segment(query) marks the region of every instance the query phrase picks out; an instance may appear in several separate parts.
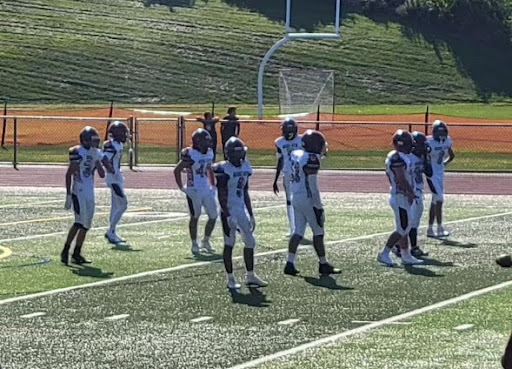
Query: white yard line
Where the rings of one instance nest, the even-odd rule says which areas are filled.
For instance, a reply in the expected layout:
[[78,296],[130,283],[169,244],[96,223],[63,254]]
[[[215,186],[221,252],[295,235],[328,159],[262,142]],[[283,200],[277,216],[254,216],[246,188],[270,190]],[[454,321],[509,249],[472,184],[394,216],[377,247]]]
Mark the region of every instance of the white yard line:
[[281,325],[292,325],[299,322],[301,320],[299,319],[289,319],[281,321],[280,321],[276,324]]
[[120,315],[108,316],[110,317],[105,317],[104,320],[111,321],[119,320],[121,319],[125,319],[129,317],[131,315],[127,314],[118,314]]
[[353,329],[306,343],[287,350],[285,350],[234,366],[228,369],[242,369],[253,368],[273,360],[280,359],[322,346],[335,343],[352,336],[363,334],[386,325],[407,319],[436,310],[492,292],[508,287],[512,285],[512,281],[508,281],[499,284],[475,291],[431,305],[402,314],[378,321]]
[[[375,321],[357,320],[353,320],[352,323],[357,324],[370,324],[375,322]],[[409,325],[412,323],[408,322],[393,322],[388,324],[397,325]]]
[[[101,286],[123,281],[129,280],[165,273],[183,270],[220,263],[222,262],[222,259],[215,259],[217,260],[206,261],[180,265],[173,267],[143,272],[90,283],[62,288],[21,296],[0,300],[0,305],[5,305],[14,302],[23,301],[70,291]],[[390,233],[388,232],[381,232],[378,233],[334,241],[329,242],[328,244],[343,243],[368,239]],[[464,219],[444,223],[451,224],[475,220],[493,218],[512,214],[511,211],[502,213]],[[287,248],[264,252],[256,254],[255,256],[265,256],[283,253],[287,251]],[[138,224],[158,223],[163,221],[158,221],[142,222]],[[233,260],[241,260],[243,256],[233,257]]]
[[190,322],[194,323],[198,323],[208,321],[213,319],[213,317],[209,316],[200,316],[202,317],[195,318],[190,320]]
[[470,329],[474,327],[474,324],[463,324],[453,328],[453,330],[460,331],[462,331]]
[[22,317],[20,318],[27,319],[42,316],[46,315],[46,313],[42,312],[36,312],[32,313],[19,316]]
[[0,205],[0,209],[11,208],[26,208],[35,206],[51,204],[56,203],[63,203],[63,201],[59,199],[60,200],[51,200],[39,202],[30,203],[12,204]]

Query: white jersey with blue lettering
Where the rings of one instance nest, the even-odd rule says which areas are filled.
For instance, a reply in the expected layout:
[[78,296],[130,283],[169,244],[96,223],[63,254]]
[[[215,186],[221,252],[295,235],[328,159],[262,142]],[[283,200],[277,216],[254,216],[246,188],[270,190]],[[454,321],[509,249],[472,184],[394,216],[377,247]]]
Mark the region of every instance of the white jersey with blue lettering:
[[292,199],[298,200],[296,198],[307,199],[315,207],[321,208],[322,204],[318,184],[318,177],[317,173],[320,167],[320,160],[321,156],[318,154],[310,153],[300,149],[292,152],[290,165],[291,171],[291,187],[290,185]]
[[94,172],[96,168],[96,163],[101,160],[101,154],[99,149],[95,148],[91,148],[87,149],[82,146],[76,146],[69,149],[69,162],[78,164],[79,170],[73,174],[72,191],[73,194],[79,196],[83,195],[90,196],[94,196]]
[[189,165],[186,169],[187,179],[187,188],[194,188],[198,190],[210,190],[211,186],[208,175],[208,172],[212,166],[214,154],[212,149],[208,149],[207,153],[203,154],[197,150],[189,147],[182,150],[181,156],[181,160],[185,162]]
[[230,213],[234,210],[245,210],[245,188],[248,183],[249,179],[253,172],[250,162],[248,160],[244,160],[241,166],[237,167],[227,161],[216,164],[213,169],[218,181],[222,177],[227,183],[228,196],[227,205]]
[[302,136],[298,135],[292,140],[288,140],[284,137],[280,137],[275,140],[275,143],[277,154],[276,153],[278,159],[283,158],[283,168],[282,170],[285,175],[291,173],[291,168],[290,164],[292,152],[298,149],[301,149],[302,145]]
[[439,141],[435,139],[431,136],[428,136],[427,143],[430,148],[430,155],[433,173],[433,177],[438,177],[436,176],[444,177],[445,168],[444,161],[448,155],[448,151],[452,148],[453,141],[449,136],[444,140]]
[[124,184],[124,179],[121,167],[123,152],[123,144],[118,141],[110,139],[104,143],[103,152],[103,156],[107,158],[110,162],[114,170],[114,173],[110,173],[107,171],[105,178],[107,184]]
[[425,159],[414,154],[411,153],[407,155],[409,159],[410,163],[410,170],[412,177],[414,186],[413,187],[416,196],[422,196],[424,191],[424,180],[423,175],[425,168]]
[[413,175],[409,156],[399,151],[393,150],[388,155],[385,161],[386,168],[386,172],[391,186],[390,189],[391,196],[400,195],[405,195],[405,189],[400,188],[396,180],[395,172],[394,174],[393,169],[394,168],[404,167],[406,180],[414,189],[413,179]]

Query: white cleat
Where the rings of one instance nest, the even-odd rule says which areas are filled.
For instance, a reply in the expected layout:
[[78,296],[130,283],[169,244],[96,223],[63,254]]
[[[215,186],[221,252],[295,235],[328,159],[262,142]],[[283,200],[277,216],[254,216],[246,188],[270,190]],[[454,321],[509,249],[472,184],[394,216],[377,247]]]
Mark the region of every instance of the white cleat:
[[253,275],[250,277],[246,275],[246,286],[249,287],[256,287],[254,288],[267,287],[268,285],[269,284],[258,277],[259,276]]
[[197,243],[193,243],[191,247],[191,250],[192,254],[196,255],[200,254],[200,249]]
[[124,240],[120,239],[116,234],[111,232],[107,232],[105,235],[105,237],[108,241],[109,243],[117,245],[118,244],[124,242]]
[[228,280],[227,284],[227,288],[230,290],[239,290],[241,287],[241,285],[237,283],[235,279],[231,280]]
[[207,240],[203,239],[201,244],[201,248],[204,250],[209,253],[214,253],[215,251],[211,244],[209,240]]
[[441,237],[441,238],[450,236],[450,232],[446,231],[443,226],[439,226],[437,229],[437,237]]
[[427,232],[427,237],[435,238],[436,237],[436,233],[434,231],[432,227],[428,227]]
[[424,261],[416,258],[411,255],[406,255],[402,254],[402,264],[405,265],[419,265],[424,263]]
[[395,266],[395,264],[392,259],[390,255],[382,252],[379,252],[377,257],[377,261],[381,263],[387,265],[385,266],[391,267]]

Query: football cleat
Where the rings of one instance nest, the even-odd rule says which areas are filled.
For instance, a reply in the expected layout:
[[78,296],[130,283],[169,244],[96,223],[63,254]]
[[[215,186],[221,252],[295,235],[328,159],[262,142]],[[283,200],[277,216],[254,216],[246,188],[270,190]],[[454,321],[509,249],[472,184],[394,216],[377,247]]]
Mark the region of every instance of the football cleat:
[[209,253],[214,253],[215,251],[211,244],[209,240],[204,240],[206,239],[202,240],[201,247],[202,249]]
[[392,248],[392,251],[395,255],[396,256],[400,258],[401,256],[401,250],[399,246],[396,246]]
[[85,264],[91,264],[92,262],[88,260],[86,260],[83,256],[79,255],[73,255],[72,258],[73,263],[80,265]]
[[268,285],[268,283],[257,276],[257,275],[254,274],[251,276],[246,275],[246,286],[249,287],[256,288],[267,287]]
[[60,254],[60,258],[61,262],[65,265],[68,265],[69,261],[69,255],[67,251],[62,251],[61,256]]
[[415,258],[419,258],[428,256],[429,254],[429,253],[422,250],[418,247],[412,247],[411,249],[411,253]]
[[192,242],[191,250],[192,254],[196,255],[200,254],[200,250],[199,246],[195,241],[193,244]]
[[505,255],[507,254],[499,256],[496,260],[496,263],[502,267],[504,268],[508,268],[512,267],[512,256],[510,255]]
[[231,279],[233,280],[228,280],[227,284],[227,288],[231,290],[237,290],[241,288],[241,285],[237,283],[235,279]]
[[427,232],[427,237],[434,238],[436,237],[436,235],[432,227],[428,227]]
[[446,231],[443,226],[438,226],[437,231],[437,237],[448,237],[450,236],[450,232]]
[[424,262],[423,260],[415,258],[415,257],[411,255],[403,254],[401,260],[402,258],[402,264],[405,265],[416,265],[423,264]]
[[289,275],[295,276],[299,274],[299,270],[297,270],[294,264],[295,263],[287,262],[285,267],[284,270],[284,274]]
[[391,258],[391,256],[382,252],[379,252],[377,257],[377,261],[386,265],[387,266],[391,267],[395,266],[395,264]]
[[319,274],[323,275],[336,274],[341,274],[341,269],[336,268],[330,264],[328,263],[319,263]]
[[125,241],[121,239],[114,233],[108,232],[105,235],[105,237],[108,241],[110,243],[116,245]]

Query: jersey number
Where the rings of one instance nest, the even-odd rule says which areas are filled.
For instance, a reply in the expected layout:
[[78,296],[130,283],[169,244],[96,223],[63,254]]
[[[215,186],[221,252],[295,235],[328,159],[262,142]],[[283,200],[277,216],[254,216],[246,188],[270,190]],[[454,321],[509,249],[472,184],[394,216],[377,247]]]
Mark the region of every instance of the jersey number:
[[201,177],[205,177],[206,175],[206,166],[203,162],[203,165],[202,163],[198,169],[197,169],[195,173]]
[[84,164],[83,174],[86,178],[91,176],[93,173],[94,169],[93,164],[93,160],[92,156],[88,156],[90,155],[86,156],[86,160]]
[[437,160],[437,164],[441,165],[442,164],[443,164],[444,159],[445,155],[445,151],[443,150],[442,150],[438,153],[439,155]]
[[293,162],[292,165],[292,171],[291,178],[291,182],[300,182],[300,164],[297,162]]
[[237,184],[237,188],[236,192],[237,196],[241,198],[242,197],[245,185],[245,181],[244,177],[239,177],[238,183]]

